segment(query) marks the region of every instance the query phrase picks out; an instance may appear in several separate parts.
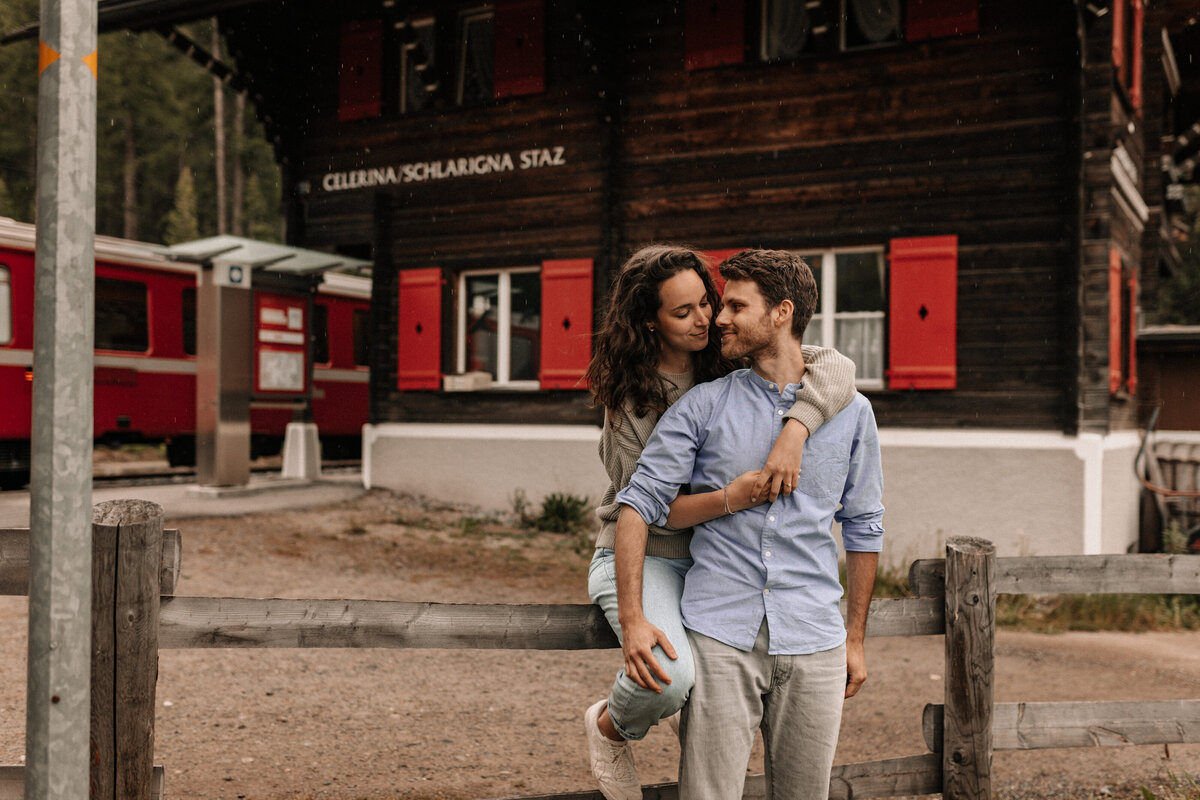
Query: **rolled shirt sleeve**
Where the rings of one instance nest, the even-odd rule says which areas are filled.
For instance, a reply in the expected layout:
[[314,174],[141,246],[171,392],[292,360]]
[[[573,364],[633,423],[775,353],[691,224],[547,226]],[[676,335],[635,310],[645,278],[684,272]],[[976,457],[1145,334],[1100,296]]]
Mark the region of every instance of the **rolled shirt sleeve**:
[[617,494],[617,502],[634,508],[648,524],[664,526],[669,512],[669,505],[678,495],[682,487],[691,483],[698,449],[703,442],[702,433],[708,414],[701,399],[708,394],[691,391],[667,410],[658,422],[637,463],[637,467],[627,486]]
[[844,550],[854,552],[881,552],[884,532],[882,522],[884,511],[882,501],[883,489],[882,466],[878,432],[873,412],[869,404],[863,404],[851,447],[849,467],[841,501],[841,507],[835,514],[835,518],[841,525]]

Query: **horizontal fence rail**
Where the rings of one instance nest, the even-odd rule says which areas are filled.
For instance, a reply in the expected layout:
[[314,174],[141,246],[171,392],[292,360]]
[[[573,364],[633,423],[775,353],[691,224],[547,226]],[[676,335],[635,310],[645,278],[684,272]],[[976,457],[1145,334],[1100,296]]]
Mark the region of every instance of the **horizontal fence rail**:
[[[418,603],[398,601],[163,597],[159,611],[159,648],[410,648],[571,650],[615,648],[620,645],[598,606],[577,604],[502,605]],[[901,636],[939,634],[944,628],[942,602],[930,599],[879,599],[872,601],[867,632],[868,636]]]
[[[30,535],[28,528],[0,529],[0,595],[27,596],[29,591]],[[167,529],[162,532],[163,549],[160,576],[161,595],[173,595],[177,587],[181,568],[182,549],[180,530]]]
[[[1132,554],[1118,555],[1028,557],[999,557],[995,559],[995,592],[999,594],[1200,594],[1200,559],[1193,555]],[[945,589],[945,561],[941,559],[924,559],[913,562],[909,572],[909,589],[918,597],[941,597]]]
[[[994,707],[993,740],[994,750],[1018,750],[1193,743],[1200,743],[1200,700],[1164,700],[1157,701],[998,703]],[[926,744],[933,752],[942,752],[944,706],[931,703],[924,708],[922,727]]]

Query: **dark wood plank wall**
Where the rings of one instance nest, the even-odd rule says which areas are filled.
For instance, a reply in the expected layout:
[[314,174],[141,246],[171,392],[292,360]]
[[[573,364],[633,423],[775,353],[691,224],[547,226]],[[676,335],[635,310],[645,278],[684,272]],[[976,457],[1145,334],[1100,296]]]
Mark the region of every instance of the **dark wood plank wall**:
[[1110,296],[1109,287],[1109,249],[1115,246],[1131,264],[1141,264],[1141,234],[1113,197],[1116,188],[1110,160],[1117,143],[1123,144],[1136,165],[1145,163],[1141,119],[1133,113],[1128,97],[1116,85],[1112,63],[1112,15],[1090,20],[1086,29],[1083,71],[1083,223],[1081,239],[1080,352],[1078,430],[1103,433],[1108,431],[1136,427],[1136,404],[1123,389],[1114,396],[1109,389]]
[[[682,74],[682,36],[652,34],[661,15],[651,7],[629,22],[642,36],[633,44],[626,93],[623,224],[628,243],[665,238],[692,242],[707,248],[753,246],[797,248],[885,244],[893,237],[946,234],[959,235],[959,386],[952,392],[869,392],[881,424],[1070,429],[1073,375],[1078,140],[1073,121],[1078,97],[1075,16],[1070,3],[1023,2],[982,5],[982,36],[949,39],[777,65],[750,64]],[[658,23],[683,29],[679,18]]]
[[[307,106],[289,111],[288,175],[311,182],[302,241],[313,248],[378,243],[373,420],[500,419],[515,421],[595,421],[580,393],[453,398],[437,393],[395,393],[395,270],[437,265],[450,269],[536,263],[545,258],[595,257],[597,306],[618,258],[650,239],[685,241],[704,248],[747,246],[805,248],[881,244],[899,236],[959,235],[959,389],[946,392],[871,392],[882,425],[1005,427],[1072,431],[1109,425],[1107,385],[1107,241],[1111,233],[1107,165],[1117,127],[1104,19],[1089,22],[1087,65],[1081,75],[1075,3],[981,2],[981,34],[774,65],[751,64],[685,73],[682,12],[669,3],[623,3],[619,14],[575,13],[574,4],[549,2],[546,93],[488,107],[337,124],[335,73],[311,68],[311,59],[337,63],[336,23],[323,18],[290,60],[274,58],[274,81],[291,91],[295,75],[304,75]],[[408,184],[385,192],[322,193],[315,182],[324,172],[546,146],[566,146],[567,167]],[[453,306],[447,291],[443,366],[451,370]],[[1132,156],[1143,158],[1140,134],[1128,138]],[[1080,132],[1080,98],[1086,99],[1086,134]],[[277,22],[279,40],[297,35]],[[1089,165],[1081,191],[1081,153]]]

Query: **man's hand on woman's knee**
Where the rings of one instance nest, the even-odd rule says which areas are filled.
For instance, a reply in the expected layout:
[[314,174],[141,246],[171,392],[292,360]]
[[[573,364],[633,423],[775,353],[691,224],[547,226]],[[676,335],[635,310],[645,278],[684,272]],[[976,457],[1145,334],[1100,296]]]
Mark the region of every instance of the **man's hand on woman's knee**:
[[671,684],[671,679],[659,663],[653,652],[654,647],[659,646],[670,659],[678,659],[677,653],[664,632],[644,618],[622,623],[623,651],[626,675],[641,687],[661,694],[662,689],[655,677],[667,684]]

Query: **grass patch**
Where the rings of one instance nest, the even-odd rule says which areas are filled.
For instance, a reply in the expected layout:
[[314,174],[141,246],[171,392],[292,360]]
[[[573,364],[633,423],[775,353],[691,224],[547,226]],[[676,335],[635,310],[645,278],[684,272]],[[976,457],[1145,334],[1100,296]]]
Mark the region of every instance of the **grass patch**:
[[1168,779],[1166,784],[1155,787],[1153,790],[1144,786],[1140,787],[1140,795],[1143,800],[1200,800],[1200,784],[1194,776],[1185,774],[1181,776],[1168,772]]

